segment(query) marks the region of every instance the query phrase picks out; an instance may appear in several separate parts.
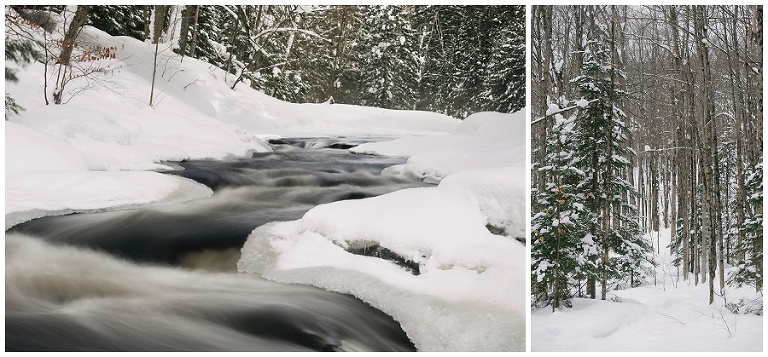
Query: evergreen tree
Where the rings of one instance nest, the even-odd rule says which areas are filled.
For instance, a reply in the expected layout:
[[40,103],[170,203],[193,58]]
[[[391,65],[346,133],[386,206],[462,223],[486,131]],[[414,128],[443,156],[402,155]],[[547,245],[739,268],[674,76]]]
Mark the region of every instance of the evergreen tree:
[[[625,75],[610,63],[611,49],[605,45],[609,41],[604,31],[594,27],[593,38],[584,42],[583,63],[580,75],[572,80],[582,97],[577,103],[579,109],[578,150],[586,177],[579,185],[586,193],[587,218],[591,223],[590,232],[597,243],[601,257],[593,255],[588,258],[592,261],[602,259],[597,270],[590,272],[590,278],[597,280],[604,274],[614,279],[635,281],[636,268],[642,266],[649,248],[648,243],[643,241],[640,234],[636,207],[629,204],[629,198],[637,195],[635,187],[622,176],[630,165],[629,157],[634,156],[634,151],[627,145],[629,129],[624,121],[625,114],[617,105],[626,94],[614,84]],[[606,207],[610,207],[610,211],[606,213]]]
[[306,28],[318,34],[322,34],[325,40],[303,36],[298,39],[298,44],[306,55],[300,57],[300,66],[306,70],[302,74],[308,87],[306,101],[315,102],[322,102],[333,96],[335,103],[357,103],[362,91],[358,79],[360,75],[359,65],[361,46],[360,40],[361,34],[361,29],[365,16],[365,6],[337,5],[333,6],[321,6],[305,14],[305,20]]
[[761,158],[748,174],[745,184],[747,203],[750,207],[751,217],[747,218],[741,227],[741,230],[744,236],[743,240],[736,245],[736,256],[742,255],[746,258],[738,262],[736,269],[729,277],[729,283],[739,286],[748,285],[755,287],[756,291],[762,291],[763,281],[763,216],[762,212],[763,198],[763,164]]
[[[42,57],[38,49],[41,45],[34,42],[28,39],[25,40],[18,36],[14,36],[5,41],[5,58],[6,62],[5,71],[5,81],[18,82],[19,80],[14,69],[8,66],[8,63],[12,62],[20,65],[24,65],[28,63],[36,60]],[[6,119],[11,114],[16,114],[25,109],[17,103],[13,97],[5,93],[5,109]]]
[[143,15],[143,10],[141,6],[113,5],[105,5],[101,6],[93,6],[88,16],[88,24],[93,26],[113,36],[129,36],[144,41],[144,31],[145,21]]
[[224,43],[226,34],[221,26],[223,16],[221,14],[222,11],[221,6],[199,5],[198,19],[196,33],[193,37],[193,44],[190,44],[188,50],[191,56],[215,65],[221,68],[225,68],[225,59],[222,52],[216,49]]
[[448,30],[453,27],[445,22],[453,17],[453,6],[416,6],[414,12],[414,27],[418,29],[419,36],[418,59],[419,73],[417,83],[417,103],[416,108],[420,110],[437,111],[445,113],[449,112],[446,103],[447,94],[450,90],[450,77],[447,73],[452,73],[453,69],[448,57],[451,50],[446,44],[450,34]]
[[419,55],[420,62],[419,92],[417,109],[439,111],[461,118],[478,111],[487,110],[507,112],[515,111],[525,106],[525,15],[523,6],[416,6],[414,26],[419,29],[420,38]]
[[408,6],[388,5],[369,7],[362,27],[363,34],[360,40],[362,51],[358,65],[360,70],[359,85],[362,89],[360,95],[360,103],[364,105],[384,107],[398,109],[413,109],[416,99],[415,83],[417,62],[414,49],[416,45],[416,37],[411,25],[411,10]]
[[493,30],[491,35],[492,39],[491,50],[483,85],[484,89],[482,93],[482,110],[505,112],[516,112],[525,106],[525,87],[526,83],[525,72],[525,10],[524,6],[499,6],[492,9],[497,13],[491,21]]
[[[155,39],[154,31],[167,37],[173,32],[174,39],[164,38],[165,42],[178,40],[178,50],[184,49],[183,55],[204,60],[232,74],[225,79],[233,86],[243,83],[281,99],[298,102],[319,102],[333,96],[336,102],[402,109],[417,109],[441,112],[459,117],[483,110],[511,112],[524,106],[524,6],[305,6],[283,5],[216,5],[156,6],[92,5],[88,15],[88,23],[114,36],[130,36],[140,40]],[[153,13],[160,9],[165,25],[160,29],[153,28],[157,22]],[[170,9],[174,10],[176,22],[172,25]]]
[[534,304],[539,307],[551,305],[553,309],[571,305],[570,300],[569,282],[575,278],[583,277],[583,270],[588,261],[582,258],[585,245],[591,244],[583,219],[584,207],[581,202],[584,198],[577,187],[578,183],[584,179],[584,172],[579,169],[579,158],[573,153],[575,115],[567,119],[556,113],[554,126],[548,136],[546,162],[538,171],[549,179],[542,191],[532,189],[533,216],[532,221],[532,243],[531,252]]
[[454,72],[449,74],[453,80],[448,100],[452,105],[454,113],[462,117],[480,110],[480,104],[481,100],[479,95],[483,90],[483,79],[488,75],[486,66],[490,61],[490,51],[492,38],[485,30],[492,28],[492,19],[489,15],[490,7],[484,6],[460,6],[458,10],[459,25],[454,38],[452,57]]

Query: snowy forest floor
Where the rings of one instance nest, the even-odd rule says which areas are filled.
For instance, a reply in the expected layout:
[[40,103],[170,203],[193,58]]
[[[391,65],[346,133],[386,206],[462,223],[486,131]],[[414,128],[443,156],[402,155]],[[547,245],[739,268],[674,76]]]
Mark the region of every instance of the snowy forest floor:
[[709,295],[708,282],[695,285],[693,280],[686,281],[678,280],[668,252],[663,249],[670,242],[670,230],[666,229],[659,234],[662,250],[657,268],[657,284],[650,283],[636,288],[609,292],[609,300],[573,299],[573,307],[552,312],[550,307],[533,310],[531,318],[531,351],[763,351],[763,317],[752,314],[735,314],[725,307],[726,303],[737,303],[742,299],[762,305],[762,296],[749,287],[735,288],[726,287],[726,299],[716,295],[713,305],[708,304]]

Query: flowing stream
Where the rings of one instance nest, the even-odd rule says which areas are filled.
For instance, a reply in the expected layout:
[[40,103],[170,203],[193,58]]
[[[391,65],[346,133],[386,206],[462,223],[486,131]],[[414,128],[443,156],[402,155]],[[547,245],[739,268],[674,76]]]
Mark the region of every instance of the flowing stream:
[[273,141],[274,152],[254,154],[252,158],[221,161],[192,161],[177,163],[183,170],[168,172],[205,184],[216,192],[209,198],[141,209],[38,218],[6,230],[6,350],[11,351],[413,351],[414,346],[394,319],[353,297],[307,286],[279,284],[251,274],[240,274],[235,271],[241,248],[253,229],[268,222],[294,220],[316,205],[340,200],[365,198],[424,184],[379,174],[383,168],[402,163],[403,159],[350,154],[346,149],[365,141],[361,139],[284,139]]

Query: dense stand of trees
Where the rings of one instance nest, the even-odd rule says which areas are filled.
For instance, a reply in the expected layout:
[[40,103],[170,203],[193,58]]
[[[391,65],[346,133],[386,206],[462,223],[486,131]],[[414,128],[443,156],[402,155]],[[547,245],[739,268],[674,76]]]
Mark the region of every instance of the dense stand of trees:
[[[183,56],[201,59],[226,70],[230,75],[226,79],[231,86],[248,85],[280,99],[297,102],[321,102],[333,97],[335,102],[401,109],[431,110],[463,118],[470,113],[484,110],[510,112],[520,110],[525,104],[525,6],[417,6],[395,5],[356,6],[240,5],[175,5],[129,6],[108,5],[104,6],[78,6],[79,11],[88,13],[86,23],[113,35],[129,36],[167,48]],[[61,12],[74,10],[59,6],[14,6],[14,10]]]
[[[660,264],[656,257],[662,249],[669,249],[676,259],[668,270],[675,279],[710,284],[710,303],[730,285],[748,284],[762,291],[762,49],[762,6],[534,6],[532,13],[532,190],[533,226],[532,289],[537,305],[567,306],[570,296],[595,296],[595,280],[601,284],[601,298],[606,299],[605,290],[658,279],[649,267]],[[671,246],[659,246],[658,239],[640,240],[642,231],[658,238],[658,231],[671,227],[673,238]]]

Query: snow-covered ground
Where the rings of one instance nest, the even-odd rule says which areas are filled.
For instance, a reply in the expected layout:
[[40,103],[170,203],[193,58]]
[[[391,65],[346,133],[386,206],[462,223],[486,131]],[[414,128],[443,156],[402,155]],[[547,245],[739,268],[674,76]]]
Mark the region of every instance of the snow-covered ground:
[[[19,83],[6,82],[6,91],[26,110],[8,117],[5,126],[5,228],[40,216],[115,209],[188,200],[212,195],[211,190],[192,181],[151,171],[171,167],[166,161],[209,158],[218,159],[270,150],[263,140],[280,136],[395,136],[403,139],[359,147],[360,153],[409,156],[408,164],[389,169],[387,174],[417,177],[440,184],[436,187],[405,190],[374,198],[318,206],[299,221],[271,224],[254,230],[244,248],[239,270],[281,281],[314,285],[331,290],[348,292],[395,317],[420,350],[525,350],[525,246],[513,238],[524,237],[526,204],[525,119],[523,114],[479,113],[463,121],[435,113],[400,111],[335,104],[290,104],[271,98],[242,84],[231,90],[232,75],[190,58],[182,60],[167,49],[160,54],[154,107],[148,106],[154,46],[126,37],[112,37],[87,26],[78,42],[118,48],[117,57],[99,63],[114,69],[111,74],[70,82],[63,106],[43,104],[43,65],[33,63],[18,69]],[[413,275],[390,261],[347,253],[348,247],[379,246],[420,265],[420,275]]]
[[[709,298],[708,282],[697,286],[692,281],[686,282],[676,280],[676,271],[670,262],[669,254],[662,250],[657,271],[657,285],[649,284],[636,288],[609,292],[614,301],[583,299],[573,299],[573,308],[559,310],[553,313],[550,307],[533,311],[531,318],[531,351],[699,351],[706,352],[729,351],[763,351],[763,317],[752,314],[734,314],[726,308],[724,298],[717,296],[712,306],[708,304]],[[750,300],[758,298],[753,288],[726,289],[726,300],[730,303],[738,303],[740,299]],[[661,247],[665,247],[670,242],[670,229],[665,229],[660,234]]]

